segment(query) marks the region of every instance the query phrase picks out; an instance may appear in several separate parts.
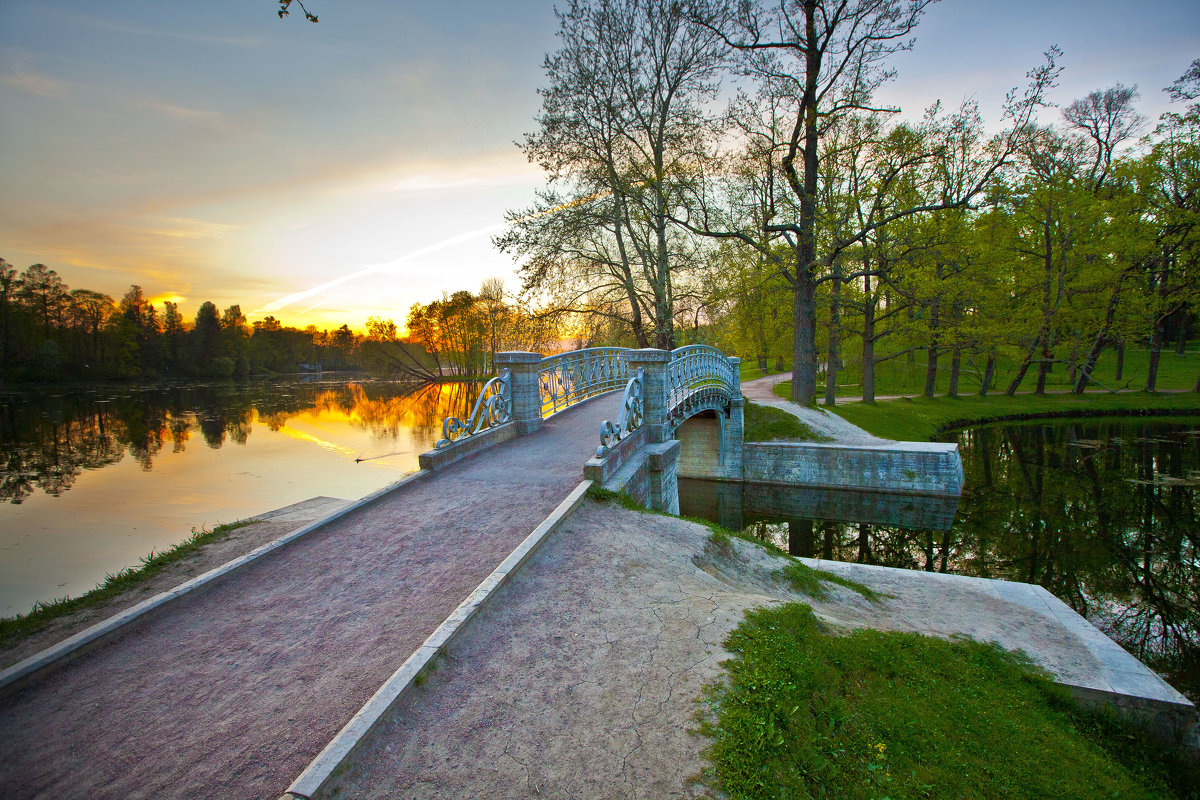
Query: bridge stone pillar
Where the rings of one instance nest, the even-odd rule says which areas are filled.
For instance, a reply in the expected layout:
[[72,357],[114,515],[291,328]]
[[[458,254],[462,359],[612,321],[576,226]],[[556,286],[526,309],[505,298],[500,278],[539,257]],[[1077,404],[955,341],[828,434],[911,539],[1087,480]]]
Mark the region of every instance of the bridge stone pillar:
[[540,429],[543,423],[541,408],[542,403],[540,389],[538,382],[538,371],[543,357],[539,353],[524,351],[509,351],[495,353],[495,363],[498,371],[507,368],[510,374],[509,380],[512,405],[512,417],[518,435],[524,435]]
[[635,375],[638,369],[643,369],[643,426],[647,429],[649,442],[653,444],[664,443],[672,439],[667,417],[668,381],[668,367],[671,357],[670,351],[652,348],[630,350],[626,355],[630,375]]
[[733,378],[733,395],[724,428],[724,440],[723,445],[725,449],[722,465],[727,476],[740,480],[743,475],[744,415],[744,399],[741,392],[740,375],[741,358],[731,357],[727,360],[731,363]]
[[680,445],[674,439],[668,419],[668,394],[669,390],[668,369],[671,358],[671,351],[651,348],[628,351],[626,356],[630,375],[635,374],[638,369],[643,370],[643,425],[647,431],[647,460],[649,487],[649,504],[652,509],[678,515],[679,508],[677,468]]

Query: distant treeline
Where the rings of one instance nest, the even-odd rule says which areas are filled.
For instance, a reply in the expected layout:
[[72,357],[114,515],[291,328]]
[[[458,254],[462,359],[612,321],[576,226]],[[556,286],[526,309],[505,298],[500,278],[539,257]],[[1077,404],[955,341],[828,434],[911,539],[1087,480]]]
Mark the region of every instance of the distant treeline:
[[193,320],[184,319],[176,303],[165,301],[160,309],[148,301],[141,286],[133,285],[118,302],[106,294],[86,289],[70,289],[53,269],[38,263],[21,272],[0,258],[0,380],[35,381],[82,379],[239,378],[254,374],[289,373],[311,369],[335,370],[362,369],[376,374],[427,381],[450,376],[478,376],[493,373],[493,355],[500,350],[558,348],[558,324],[505,302],[502,281],[486,280],[477,294],[461,290],[428,304],[413,304],[406,320],[410,335],[401,336],[393,320],[374,316],[367,323],[368,335],[356,334],[345,324],[333,330],[287,327],[271,316],[250,324],[237,303],[221,310],[211,302],[202,303]]
[[68,379],[129,379],[207,377],[242,377],[255,373],[298,371],[304,363],[328,370],[358,368],[361,338],[346,325],[331,331],[309,326],[303,330],[285,326],[270,316],[251,325],[236,303],[221,311],[211,302],[202,303],[193,320],[185,320],[176,303],[165,301],[160,309],[148,302],[141,287],[134,284],[119,302],[106,294],[87,289],[69,289],[56,271],[38,263],[21,272],[0,258],[0,377],[6,380],[29,381]]

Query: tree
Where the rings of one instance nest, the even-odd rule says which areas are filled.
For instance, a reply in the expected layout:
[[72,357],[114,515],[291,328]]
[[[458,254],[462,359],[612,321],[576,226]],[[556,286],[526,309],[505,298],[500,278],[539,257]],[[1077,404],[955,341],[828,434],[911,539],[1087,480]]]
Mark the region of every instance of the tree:
[[[759,80],[772,108],[785,112],[772,117],[772,125],[759,133],[770,142],[765,149],[771,161],[762,171],[779,175],[767,217],[756,232],[747,228],[709,233],[737,237],[763,252],[770,240],[781,239],[789,246],[788,260],[778,266],[793,290],[793,400],[806,404],[814,400],[816,375],[816,291],[818,284],[829,279],[829,268],[846,249],[856,246],[873,231],[901,217],[966,206],[1024,141],[1028,121],[1057,74],[1055,47],[1047,53],[1047,63],[1029,74],[1031,82],[1023,97],[1011,92],[1004,110],[1010,128],[992,145],[987,162],[972,170],[977,178],[952,199],[884,212],[881,204],[870,204],[871,211],[859,226],[827,242],[819,240],[821,211],[818,192],[821,169],[821,141],[839,117],[853,112],[869,114],[897,111],[873,104],[873,93],[893,74],[884,67],[889,55],[912,47],[911,35],[930,0],[800,0],[771,6],[748,3],[696,7],[695,18],[743,56],[742,69]],[[875,187],[882,192],[906,170],[934,156],[927,150],[881,174]],[[790,123],[776,127],[783,116]]]
[[1103,185],[1111,167],[1114,151],[1137,132],[1144,120],[1134,109],[1133,102],[1138,96],[1137,87],[1127,87],[1117,83],[1114,87],[1101,91],[1092,92],[1084,98],[1075,100],[1062,112],[1069,125],[1085,134],[1093,154],[1093,161],[1088,178],[1094,192]]
[[194,364],[202,374],[206,374],[212,366],[214,359],[221,357],[221,319],[216,306],[210,301],[205,301],[198,309],[191,334]]
[[527,135],[521,149],[548,174],[551,185],[532,209],[507,214],[513,227],[495,241],[499,248],[525,260],[521,267],[525,292],[548,294],[560,311],[604,313],[618,303],[638,345],[673,348],[677,276],[693,255],[690,241],[671,223],[681,196],[678,187],[692,178],[695,162],[706,146],[705,103],[715,96],[717,71],[724,55],[715,34],[685,15],[678,0],[572,0],[566,12],[559,13],[561,48],[544,62],[549,85],[544,91],[538,131]]

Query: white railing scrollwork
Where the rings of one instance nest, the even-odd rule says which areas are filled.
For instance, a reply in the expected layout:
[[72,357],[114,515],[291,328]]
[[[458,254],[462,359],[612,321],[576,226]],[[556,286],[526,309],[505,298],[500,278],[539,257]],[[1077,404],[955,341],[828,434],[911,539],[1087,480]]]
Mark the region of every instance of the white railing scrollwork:
[[543,417],[556,413],[579,402],[622,387],[629,379],[626,357],[627,348],[601,347],[566,352],[543,359],[538,372],[538,383]]
[[616,424],[606,420],[601,424],[601,442],[596,452],[597,457],[602,456],[614,445],[626,436],[640,428],[644,421],[643,389],[644,385],[644,372],[639,369],[638,373],[628,381],[622,401],[620,415]]
[[443,438],[436,442],[435,449],[441,449],[451,444],[491,428],[510,422],[512,418],[510,376],[509,369],[504,369],[484,386],[466,423],[456,417],[446,417],[442,425]]
[[738,382],[733,365],[721,350],[707,345],[693,345],[675,349],[672,353],[668,368],[667,408],[672,426],[677,426],[697,411],[722,406],[727,407],[736,390]]

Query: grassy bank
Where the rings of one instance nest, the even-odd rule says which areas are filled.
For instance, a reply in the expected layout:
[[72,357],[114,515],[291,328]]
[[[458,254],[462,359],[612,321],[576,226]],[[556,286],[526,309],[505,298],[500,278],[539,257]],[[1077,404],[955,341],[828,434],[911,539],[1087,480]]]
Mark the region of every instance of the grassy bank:
[[852,798],[1132,798],[1197,797],[1197,771],[1130,729],[1077,712],[1048,678],[999,648],[967,640],[948,641],[919,635],[860,630],[842,636],[826,629],[807,605],[795,603],[751,612],[725,643],[736,656],[725,663],[726,681],[709,692],[710,713],[701,727],[713,741],[706,752],[712,766],[706,781],[730,798],[829,797]]
[[967,397],[904,398],[871,404],[853,403],[837,405],[830,409],[852,423],[884,438],[913,441],[930,441],[939,431],[969,424],[994,421],[1033,419],[1041,417],[1083,416],[1200,414],[1200,395],[1194,393],[1172,394],[1149,394],[1138,392],[1117,394],[1101,393],[1074,395]]
[[793,415],[779,409],[746,401],[744,408],[744,441],[750,442],[773,441],[797,441],[812,442],[829,441],[829,438],[817,433]]
[[[1095,387],[1110,390],[1139,390],[1144,388],[1149,369],[1150,352],[1143,348],[1130,348],[1126,351],[1120,380],[1117,376],[1117,354],[1109,349],[1100,356],[1093,374]],[[910,362],[904,357],[880,363],[876,369],[876,395],[915,394],[923,392],[926,373],[925,354],[915,351]],[[1194,387],[1200,370],[1200,343],[1192,342],[1182,356],[1167,348],[1161,354],[1155,389],[1162,391],[1189,390]],[[861,372],[851,350],[846,350],[847,366],[838,372],[837,398],[861,398]],[[1020,360],[1017,352],[1000,352],[992,385],[992,393],[1003,392],[1016,373]],[[981,385],[984,365],[968,359],[962,363],[958,392],[965,394],[977,393]],[[1047,386],[1048,390],[1070,390],[1069,370],[1059,362],[1048,375]],[[940,357],[935,389],[935,394],[946,394],[949,389],[950,356]],[[742,363],[742,381],[749,380],[777,372],[772,361],[767,373],[759,372],[755,360]],[[1036,385],[1036,369],[1030,369],[1018,387],[1018,391],[1032,391]],[[824,379],[822,375],[818,385],[818,395],[824,395]],[[1066,358],[1068,353],[1061,353],[1059,358]]]
[[221,525],[211,530],[193,530],[189,538],[169,549],[161,552],[153,552],[140,558],[141,564],[106,576],[104,581],[91,591],[74,598],[65,597],[49,602],[38,602],[28,614],[0,618],[0,647],[5,647],[15,640],[42,630],[53,620],[76,611],[98,605],[152,578],[168,565],[181,560],[197,552],[205,545],[228,537],[232,531],[250,524],[250,520]]

